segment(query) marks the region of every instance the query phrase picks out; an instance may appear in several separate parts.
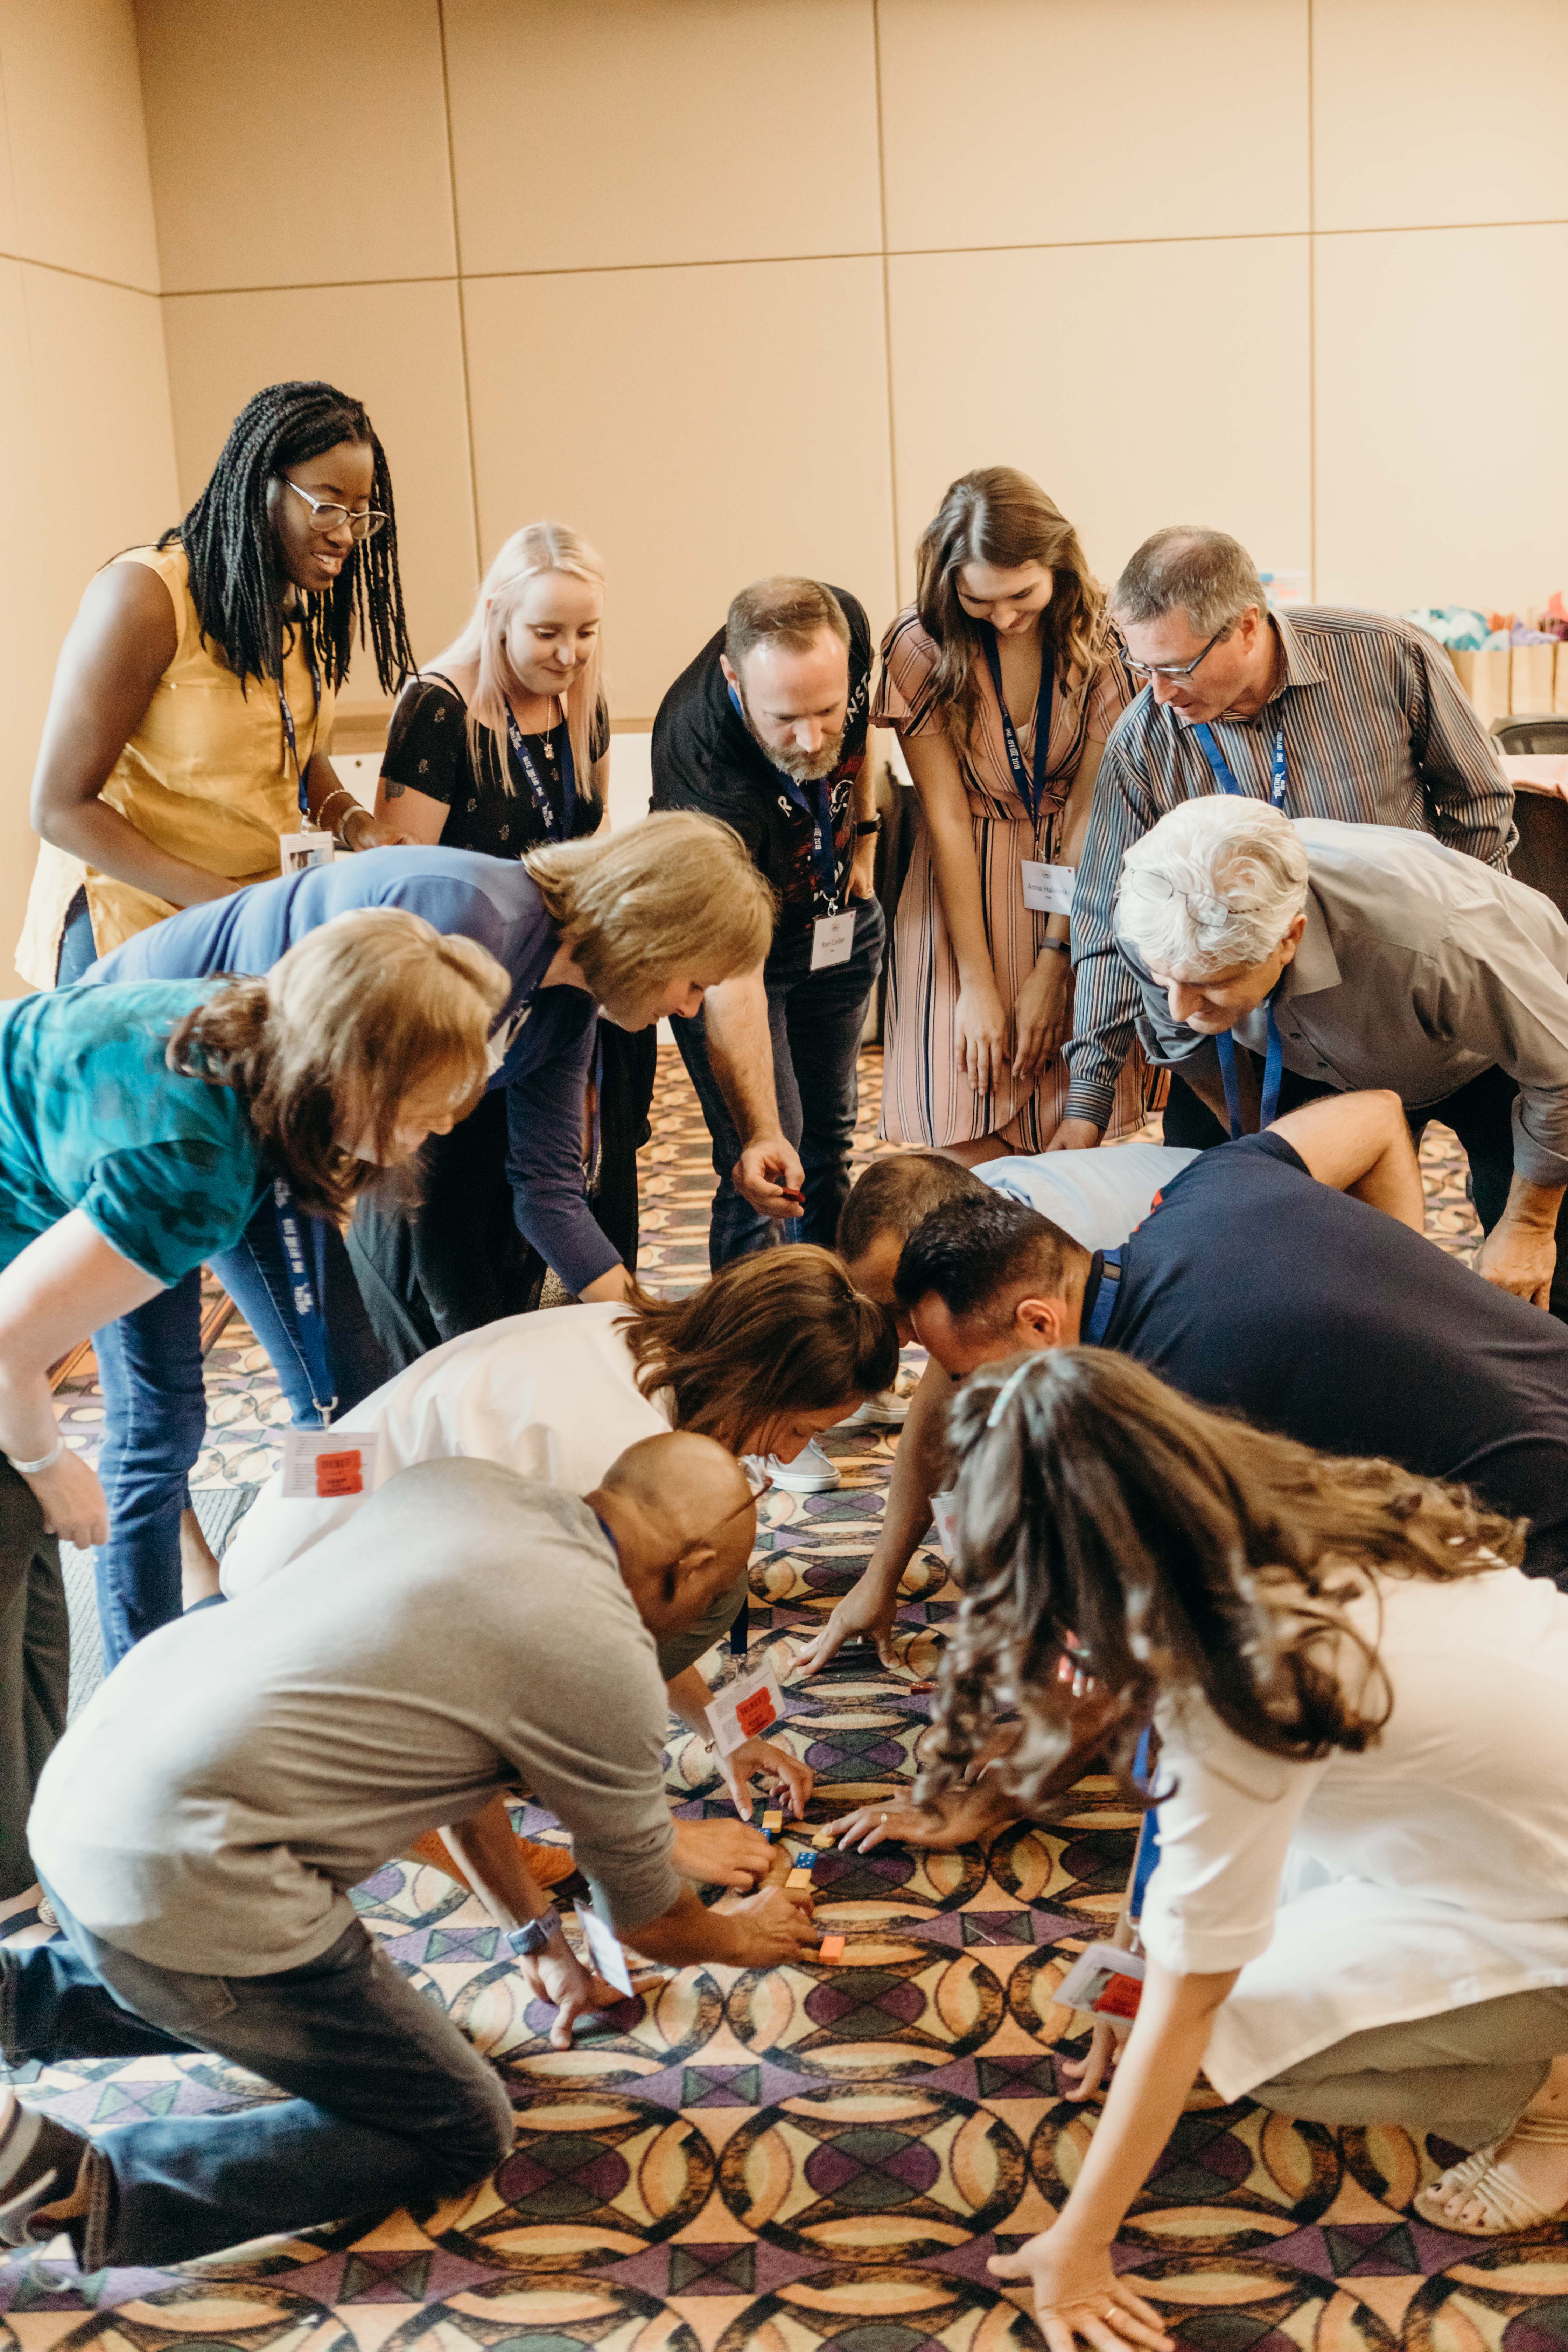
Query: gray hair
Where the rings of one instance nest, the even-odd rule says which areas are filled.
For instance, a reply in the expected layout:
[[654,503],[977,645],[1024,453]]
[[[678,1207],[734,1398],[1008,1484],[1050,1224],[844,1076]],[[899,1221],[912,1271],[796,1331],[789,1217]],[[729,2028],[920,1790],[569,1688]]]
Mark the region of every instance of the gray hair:
[[1253,968],[1268,960],[1307,902],[1310,868],[1305,848],[1291,821],[1267,803],[1215,794],[1185,803],[1167,814],[1124,854],[1115,915],[1116,932],[1147,965],[1184,981],[1198,982],[1234,966]]
[[1219,530],[1194,525],[1167,526],[1148,538],[1129,560],[1110,596],[1110,610],[1119,622],[1136,626],[1161,620],[1178,608],[1186,611],[1195,635],[1206,638],[1237,625],[1249,605],[1267,614],[1267,596],[1252,558],[1237,540]]

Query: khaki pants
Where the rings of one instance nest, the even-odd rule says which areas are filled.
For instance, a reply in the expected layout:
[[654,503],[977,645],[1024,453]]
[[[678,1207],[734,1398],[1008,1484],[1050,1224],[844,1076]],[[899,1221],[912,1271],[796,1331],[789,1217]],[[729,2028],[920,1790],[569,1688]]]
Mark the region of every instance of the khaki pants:
[[1545,2083],[1553,2057],[1568,2053],[1568,1988],[1549,1988],[1511,1994],[1408,2022],[1378,2027],[1348,2037],[1250,2091],[1255,2101],[1283,2115],[1332,2126],[1396,2125],[1417,2134],[1430,2131],[1469,2151],[1505,2137]]

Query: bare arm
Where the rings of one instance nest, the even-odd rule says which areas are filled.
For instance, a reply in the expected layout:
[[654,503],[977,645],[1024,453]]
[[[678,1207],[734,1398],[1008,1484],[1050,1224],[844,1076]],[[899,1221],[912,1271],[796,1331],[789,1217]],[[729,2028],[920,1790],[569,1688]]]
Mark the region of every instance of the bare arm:
[[1008,1024],[987,944],[984,904],[971,816],[958,760],[944,732],[937,731],[902,739],[903,750],[930,838],[937,887],[959,973],[960,992],[955,1012],[959,1069],[977,1093],[998,1086],[1006,1065]]
[[[49,1366],[95,1330],[157,1296],[163,1286],[116,1252],[80,1211],[74,1211],[25,1248],[0,1274],[0,1449],[16,1462],[42,1460],[60,1443],[48,1382]],[[81,1547],[106,1540],[107,1506],[96,1475],[81,1458],[68,1450],[47,1470],[24,1475],[44,1511],[47,1528]]]
[[774,1885],[753,1895],[705,1907],[692,1888],[686,1886],[675,1904],[657,1919],[626,1931],[637,1949],[665,1964],[679,1967],[710,1961],[734,1967],[767,1968],[814,1956],[817,1943],[808,1892],[800,1902]]
[[825,1627],[795,1657],[793,1675],[819,1673],[847,1639],[858,1637],[873,1641],[882,1664],[894,1668],[893,1633],[900,1579],[931,1524],[931,1496],[945,1477],[945,1427],[954,1383],[934,1360],[930,1360],[915,1392],[899,1440],[879,1538],[861,1577],[833,1612]]
[[[875,895],[875,866],[878,835],[870,835],[855,840],[847,896],[850,902],[870,898]],[[875,771],[868,752],[854,782],[851,809],[855,824],[872,822],[877,814]]]
[[[1070,970],[1070,915],[1052,912],[1046,920],[1044,944],[1015,1004],[1016,1045],[1013,1076],[1026,1083],[1035,1081],[1062,1046],[1067,1033]],[[1060,845],[1061,862],[1076,869],[1082,853],[1103,747],[1100,741],[1088,742],[1064,810]]]
[[1418,1234],[1425,1230],[1425,1198],[1418,1160],[1399,1096],[1389,1089],[1376,1089],[1333,1096],[1310,1103],[1279,1119],[1271,1130],[1292,1145],[1316,1181],[1349,1193],[1386,1213]]
[[799,1214],[805,1176],[797,1153],[783,1133],[777,1105],[763,969],[760,966],[706,991],[704,1008],[706,1040],[710,1066],[743,1143],[732,1177],[739,1191],[760,1213],[782,1220]]
[[31,792],[30,822],[42,838],[104,872],[179,907],[229,895],[241,882],[208,872],[155,845],[100,796],[178,646],[178,631],[171,594],[161,577],[142,563],[112,564],[90,582],[61,650]]

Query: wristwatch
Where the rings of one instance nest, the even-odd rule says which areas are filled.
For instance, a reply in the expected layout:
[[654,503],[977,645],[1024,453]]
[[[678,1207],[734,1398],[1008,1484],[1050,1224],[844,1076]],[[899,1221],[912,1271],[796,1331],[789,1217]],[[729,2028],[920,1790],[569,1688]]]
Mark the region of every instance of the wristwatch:
[[506,1932],[505,1939],[514,1955],[520,1958],[537,1957],[561,1929],[561,1918],[557,1909],[552,1906],[545,1914],[521,1927]]
[[872,819],[857,823],[854,829],[855,836],[858,838],[879,835],[882,829],[883,820],[879,811]]

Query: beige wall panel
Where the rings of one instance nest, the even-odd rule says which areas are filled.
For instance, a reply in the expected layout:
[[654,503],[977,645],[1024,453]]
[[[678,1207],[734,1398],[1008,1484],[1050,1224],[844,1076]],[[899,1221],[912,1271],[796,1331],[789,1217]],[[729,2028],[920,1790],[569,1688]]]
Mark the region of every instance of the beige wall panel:
[[[860,595],[878,627],[891,611],[890,526],[879,267],[875,261],[825,261],[483,281],[467,289],[480,528],[487,562],[509,531],[544,515],[568,520],[598,547],[607,564],[606,663],[614,711],[621,718],[650,717],[666,688],[722,620],[730,597],[751,579],[779,570],[825,576]],[[820,368],[791,363],[814,349],[826,355]]]
[[[1013,463],[1035,476],[1080,529],[1091,564],[1109,582],[1149,531],[1171,521],[1204,521],[1236,532],[1266,568],[1306,567],[1310,542],[1307,240],[1290,239],[895,258],[889,271],[900,545],[905,596],[912,593],[914,543],[952,477],[984,464]],[[933,332],[934,320],[963,319],[961,337]]]
[[437,0],[137,0],[163,289],[175,292],[441,276],[455,268]]
[[[469,607],[476,576],[472,505],[456,288],[450,283],[166,298],[163,306],[182,499],[194,499],[216,458],[233,418],[248,397],[272,381],[322,377],[364,402],[387,454],[396,498],[402,573],[415,649],[423,659],[445,644]],[[368,648],[357,653],[344,700],[356,704],[376,698],[374,674]]]
[[1568,582],[1568,469],[1552,388],[1568,380],[1568,310],[1542,289],[1568,285],[1568,226],[1463,230],[1320,239],[1317,245],[1319,590],[1325,599],[1396,610],[1418,604],[1460,602],[1506,609],[1539,602]]
[[1316,226],[1320,230],[1560,219],[1568,214],[1568,12],[1560,0],[1488,0],[1485,8],[1453,0],[1314,0],[1313,29]]
[[156,292],[158,268],[132,0],[5,0],[0,10],[0,62],[9,132],[15,216],[11,249],[24,257]]
[[462,265],[466,274],[863,252],[880,245],[872,0],[446,0]]
[[[21,990],[10,961],[21,923],[37,847],[27,820],[28,790],[58,648],[91,573],[113,553],[154,533],[178,513],[163,352],[157,299],[38,268],[0,264],[0,543],[26,553],[0,571],[0,694],[8,719],[0,761],[0,995]],[[112,368],[113,399],[104,399],[105,368]]]
[[1308,226],[1308,0],[1207,0],[1201,10],[1160,0],[879,0],[883,124],[889,249],[931,249],[1305,230]]

